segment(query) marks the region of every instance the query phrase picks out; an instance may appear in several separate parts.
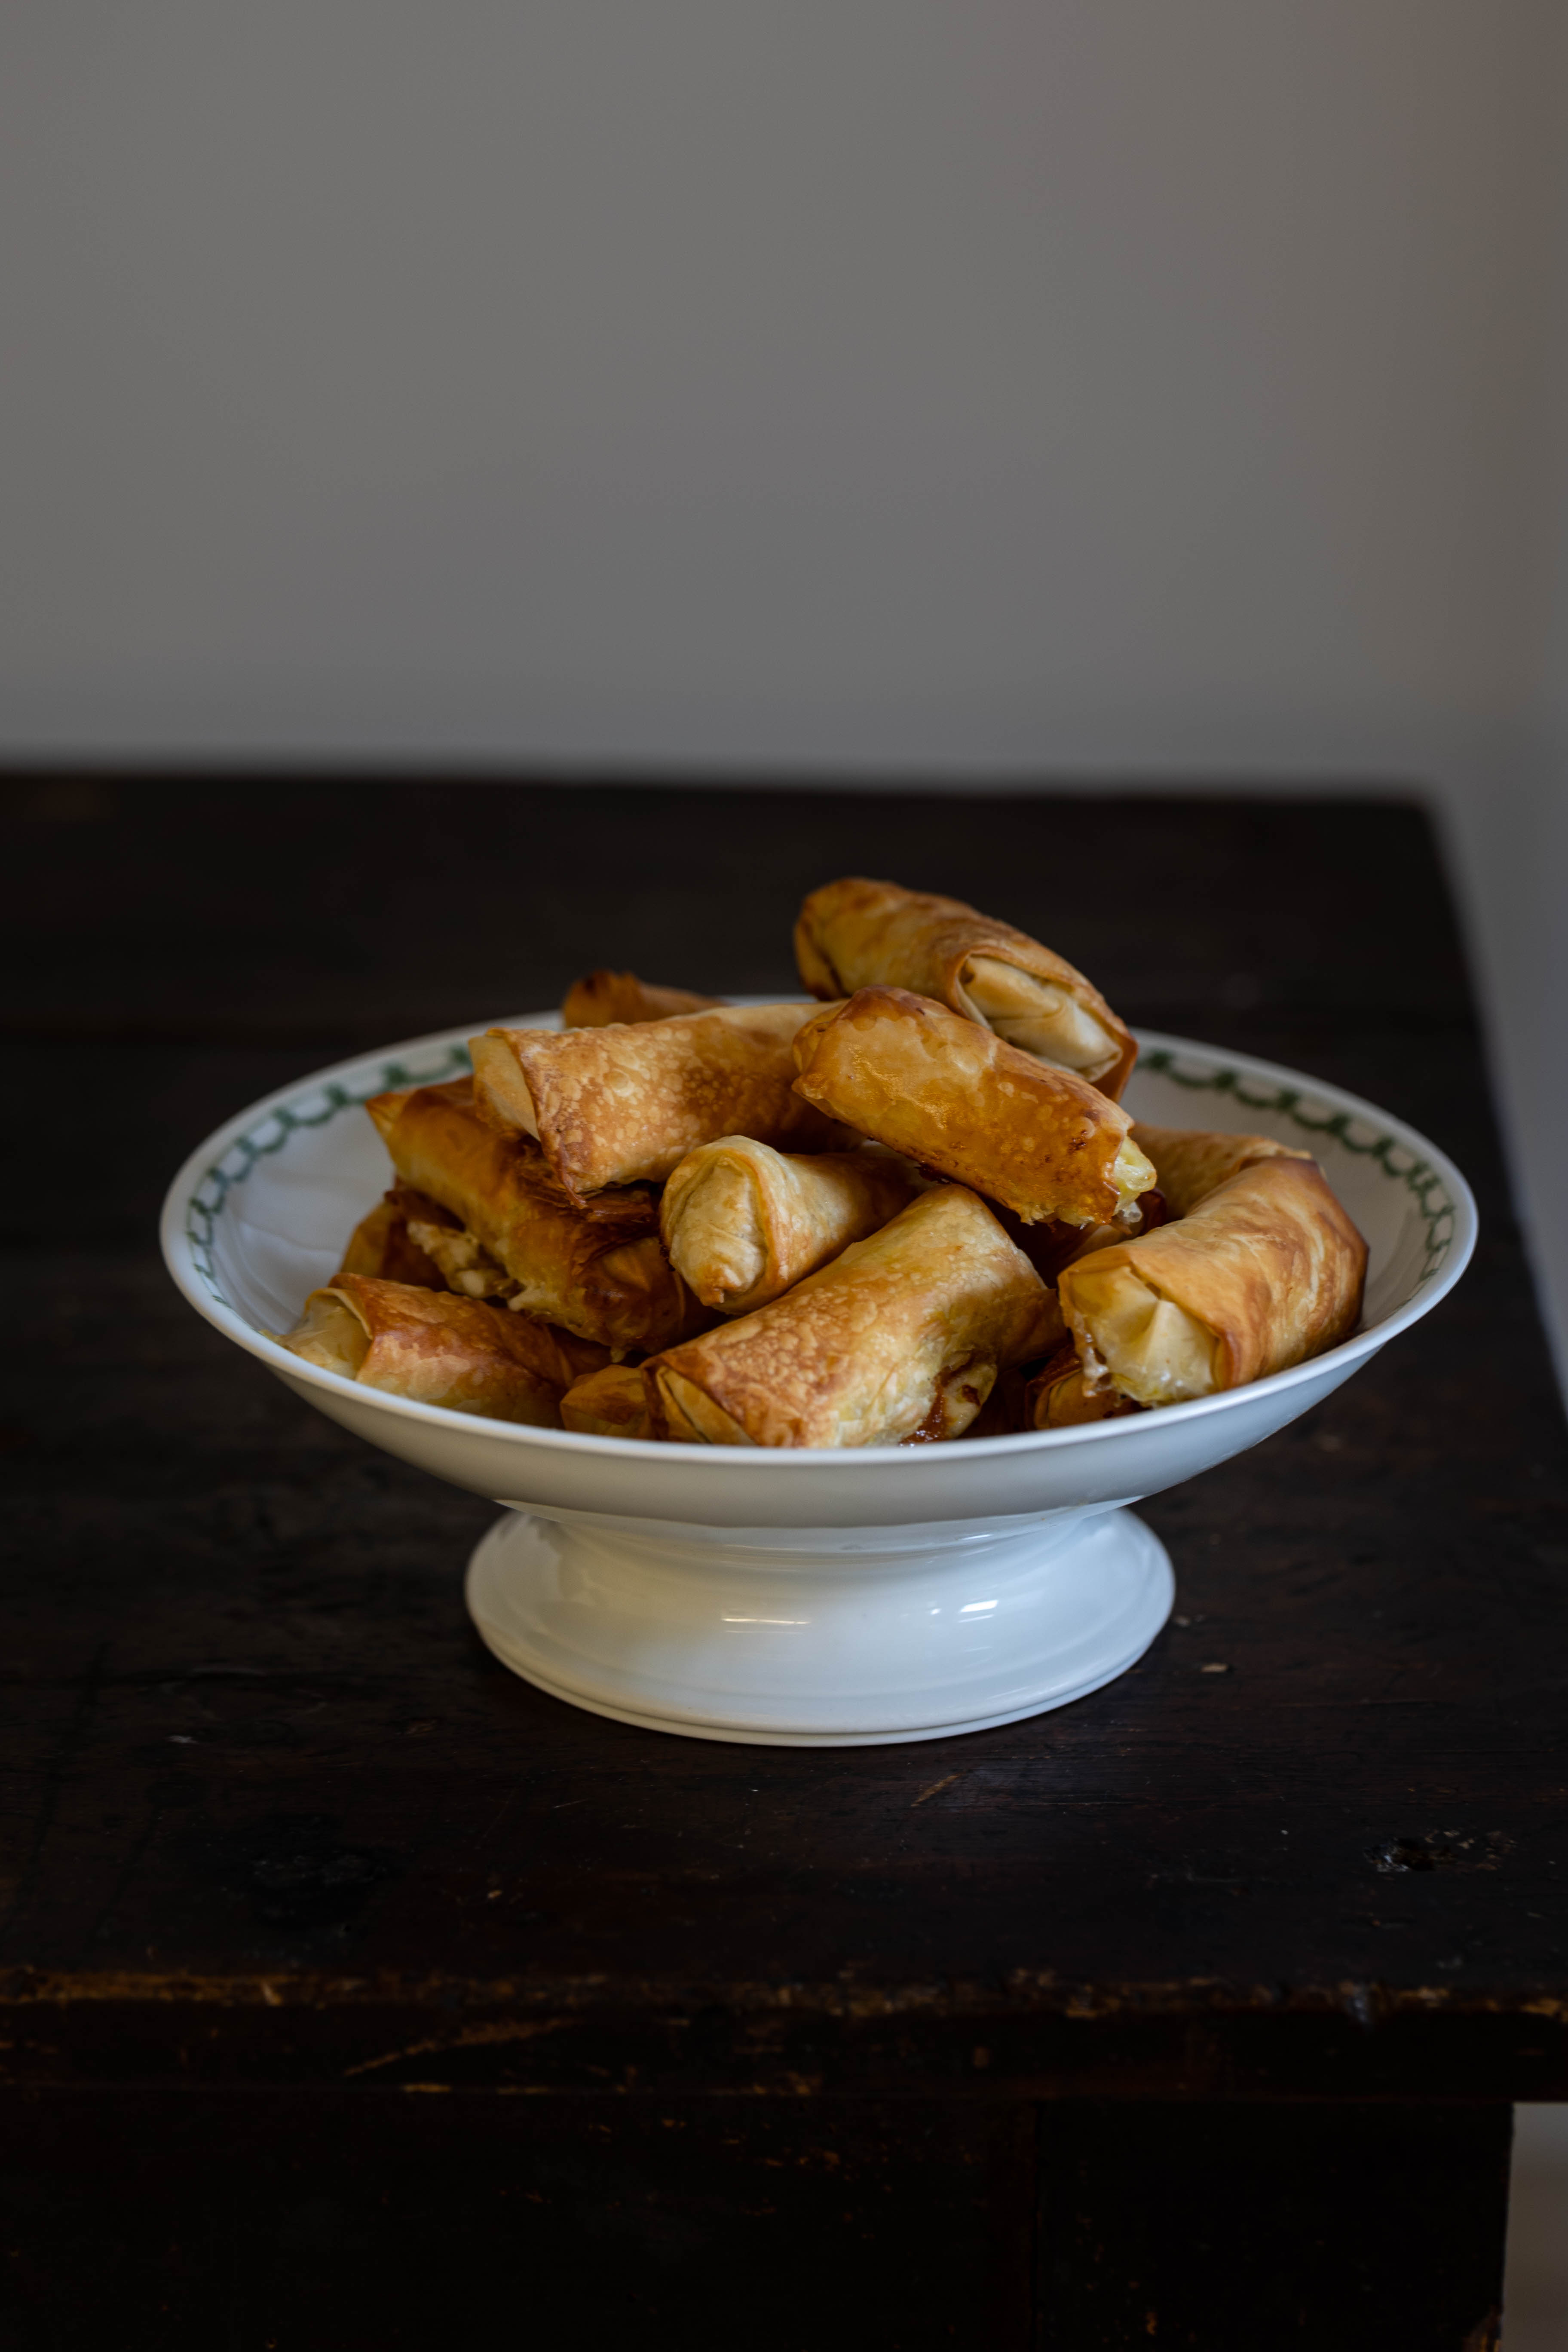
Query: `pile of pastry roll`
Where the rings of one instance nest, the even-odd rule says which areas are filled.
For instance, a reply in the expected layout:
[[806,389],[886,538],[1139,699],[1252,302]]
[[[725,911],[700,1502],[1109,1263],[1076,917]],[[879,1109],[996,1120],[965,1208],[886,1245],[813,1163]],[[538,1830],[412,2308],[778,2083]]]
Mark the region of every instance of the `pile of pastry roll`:
[[1135,1126],[1118,1102],[1137,1055],[1134,1040],[1092,984],[1046,947],[957,901],[850,877],[807,898],[795,935],[801,979],[816,1002],[738,1007],[601,971],[570,991],[560,1031],[500,1028],[472,1041],[473,1077],[383,1095],[368,1103],[397,1181],[353,1234],[342,1269],[283,1342],[300,1358],[392,1394],[506,1421],[617,1437],[780,1447],[841,1447],[933,1442],[1096,1422],[1229,1390],[1320,1353],[1352,1332],[1360,1313],[1366,1247],[1311,1157],[1267,1139]]

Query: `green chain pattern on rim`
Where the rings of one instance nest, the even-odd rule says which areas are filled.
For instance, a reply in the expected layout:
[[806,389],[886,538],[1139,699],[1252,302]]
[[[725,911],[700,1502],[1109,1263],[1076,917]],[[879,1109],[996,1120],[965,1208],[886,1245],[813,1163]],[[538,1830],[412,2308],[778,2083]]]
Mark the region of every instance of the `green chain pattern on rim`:
[[361,1108],[379,1093],[439,1083],[469,1074],[472,1062],[466,1045],[447,1046],[442,1060],[434,1067],[416,1069],[395,1060],[382,1066],[374,1083],[357,1092],[335,1081],[300,1100],[319,1106],[305,1109],[288,1104],[273,1110],[258,1127],[237,1138],[219,1161],[206,1171],[187,1205],[184,1232],[195,1266],[215,1297],[226,1304],[211,1261],[216,1223],[231,1192],[245,1181],[258,1161],[281,1150],[294,1132],[322,1127],[344,1109]]
[[1329,1137],[1357,1156],[1368,1157],[1413,1194],[1426,1228],[1426,1256],[1419,1280],[1423,1284],[1441,1268],[1454,1237],[1454,1209],[1437,1172],[1385,1134],[1363,1139],[1352,1132],[1352,1113],[1340,1112],[1318,1114],[1310,1108],[1300,1089],[1284,1086],[1250,1093],[1239,1074],[1228,1069],[1195,1074],[1179,1066],[1176,1055],[1161,1047],[1140,1056],[1139,1070],[1159,1074],[1189,1091],[1206,1091],[1228,1096],[1248,1109],[1286,1116],[1307,1135]]

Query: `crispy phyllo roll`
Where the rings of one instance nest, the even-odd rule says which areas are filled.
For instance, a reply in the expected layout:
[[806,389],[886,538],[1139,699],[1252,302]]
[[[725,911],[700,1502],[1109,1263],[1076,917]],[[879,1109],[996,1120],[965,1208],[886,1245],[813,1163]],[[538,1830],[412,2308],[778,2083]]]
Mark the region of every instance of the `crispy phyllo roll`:
[[1010,926],[984,916],[964,902],[861,877],[846,877],[817,889],[805,899],[795,928],[795,950],[802,982],[816,997],[840,998],[874,984],[897,987],[940,1003],[1045,1062],[1082,1076],[1113,1098],[1119,1097],[1136,1059],[1137,1047],[1127,1029],[1089,981],[1059,956]]
[[563,1003],[562,1018],[564,1028],[601,1027],[614,1024],[639,1024],[715,1007],[725,1001],[680,989],[644,982],[631,972],[600,969],[574,983]]
[[1186,1216],[1148,1235],[1094,1253],[1063,1272],[1058,1293],[1090,1389],[1110,1388],[1145,1406],[1169,1404],[1238,1387],[1319,1354],[1351,1335],[1360,1315],[1367,1248],[1314,1161],[1276,1155],[1239,1170],[1201,1198]]
[[645,1439],[652,1436],[647,1392],[640,1369],[625,1364],[613,1364],[584,1377],[564,1393],[560,1402],[563,1427],[582,1433]]
[[745,1314],[768,1303],[837,1256],[841,1250],[887,1223],[912,1198],[920,1181],[914,1171],[894,1156],[873,1150],[789,1156],[745,1136],[732,1135],[699,1147],[680,1162],[668,1181],[661,1202],[661,1232],[671,1263],[699,1299],[727,1315]]
[[1108,1384],[1090,1388],[1076,1349],[1069,1340],[1026,1386],[1024,1427],[1050,1428],[1076,1426],[1138,1412],[1143,1408]]
[[888,1223],[769,1306],[657,1358],[643,1367],[655,1429],[672,1439],[722,1444],[796,1447],[860,1446],[960,1436],[984,1407],[1000,1370],[1056,1345],[1062,1328],[1055,1297],[974,1193],[946,1185],[923,1193]]
[[404,1185],[395,1184],[357,1225],[345,1250],[340,1274],[353,1274],[437,1289],[451,1286],[436,1259],[425,1249],[411,1227],[411,1221],[455,1227],[455,1223],[438,1204]]
[[474,1300],[392,1281],[346,1273],[310,1296],[302,1320],[281,1342],[303,1360],[390,1394],[489,1418],[545,1427],[560,1427],[559,1401],[565,1389],[590,1367],[584,1358],[605,1354],[528,1318]]
[[900,988],[869,987],[814,1016],[795,1040],[797,1090],[811,1104],[937,1172],[1000,1201],[1027,1224],[1052,1218],[1074,1226],[1128,1222],[1139,1195],[1154,1186],[1154,1170],[1131,1139],[1129,1115],[1082,1078],[1046,1064],[945,1006]]
[[809,1004],[784,1003],[760,1007],[726,1007],[642,1024],[562,1032],[496,1029],[472,1041],[476,1091],[485,1115],[504,1130],[536,1139],[559,1182],[575,1198],[586,1198],[608,1187],[665,1180],[689,1150],[720,1136],[742,1132],[781,1147],[826,1150],[842,1139],[830,1123],[793,1092],[793,1047],[796,1031],[815,1012]]
[[1173,1129],[1138,1122],[1132,1129],[1133,1139],[1156,1168],[1160,1190],[1173,1216],[1185,1216],[1209,1192],[1239,1171],[1271,1158],[1310,1160],[1313,1155],[1265,1136]]
[[668,1264],[658,1238],[658,1203],[643,1187],[605,1194],[586,1204],[575,1202],[556,1183],[535,1144],[498,1133],[476,1111],[469,1080],[378,1096],[367,1106],[402,1180],[428,1195],[459,1221],[473,1263],[454,1268],[454,1286],[465,1270],[489,1281],[486,1265],[499,1267],[512,1287],[509,1304],[618,1351],[662,1347],[703,1326],[708,1318]]

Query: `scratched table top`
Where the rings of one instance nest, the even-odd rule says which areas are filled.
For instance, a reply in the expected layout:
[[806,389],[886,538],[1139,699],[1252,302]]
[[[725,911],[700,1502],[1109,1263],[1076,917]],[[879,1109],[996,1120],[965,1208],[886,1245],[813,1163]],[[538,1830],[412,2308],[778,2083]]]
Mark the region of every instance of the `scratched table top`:
[[[1568,1452],[1505,1175],[1454,912],[1426,821],[1415,806],[1363,803],[214,780],[168,783],[62,778],[15,782],[0,816],[10,886],[5,1012],[19,1136],[0,1169],[13,1339],[6,1349],[5,2061],[17,2082],[378,2080],[479,2085],[1026,2083],[1033,2094],[1568,2096]],[[1077,1706],[962,1740],[838,1752],[738,1748],[656,1735],[579,1713],[515,1679],[482,1649],[463,1613],[460,1573],[491,1508],[361,1445],[221,1340],[177,1297],[156,1256],[155,1211],[174,1166],[226,1114],[309,1069],[377,1043],[542,1003],[601,962],[722,993],[789,988],[789,924],[805,888],[845,870],[885,874],[965,897],[1041,936],[1089,971],[1128,1019],[1269,1056],[1365,1095],[1432,1135],[1471,1177],[1483,1214],[1479,1255],[1455,1297],[1319,1410],[1259,1449],[1144,1507],[1176,1562],[1179,1613],[1138,1669]]]

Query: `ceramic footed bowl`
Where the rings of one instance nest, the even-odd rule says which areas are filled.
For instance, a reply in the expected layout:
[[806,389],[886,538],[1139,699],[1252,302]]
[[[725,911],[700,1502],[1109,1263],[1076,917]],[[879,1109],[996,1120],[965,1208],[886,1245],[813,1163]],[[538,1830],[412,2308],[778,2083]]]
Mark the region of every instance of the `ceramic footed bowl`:
[[[417,1040],[320,1072],[240,1113],[193,1153],[166,1196],[162,1241],[171,1274],[197,1311],[309,1402],[369,1443],[507,1507],[468,1565],[468,1606],[486,1643],[514,1670],[558,1696],[607,1716],[689,1736],[784,1746],[874,1743],[931,1738],[1009,1721],[1084,1696],[1133,1664],[1165,1621],[1174,1591],[1165,1551],[1127,1507],[1255,1445],[1323,1399],[1454,1286],[1475,1245],[1476,1206],[1462,1176],[1424,1137],[1357,1098],[1272,1065],[1147,1032],[1124,1102],[1136,1118],[1168,1126],[1267,1133],[1314,1151],[1371,1248],[1365,1309],[1356,1336],[1316,1360],[1232,1392],[1096,1425],[919,1447],[801,1452],[658,1444],[500,1423],[390,1397],[303,1363],[267,1335],[291,1328],[310,1290],[331,1278],[352,1228],[390,1181],[384,1148],[360,1106],[377,1091],[460,1075],[474,1026]],[[557,1026],[554,1013],[509,1016],[516,1025]]]

